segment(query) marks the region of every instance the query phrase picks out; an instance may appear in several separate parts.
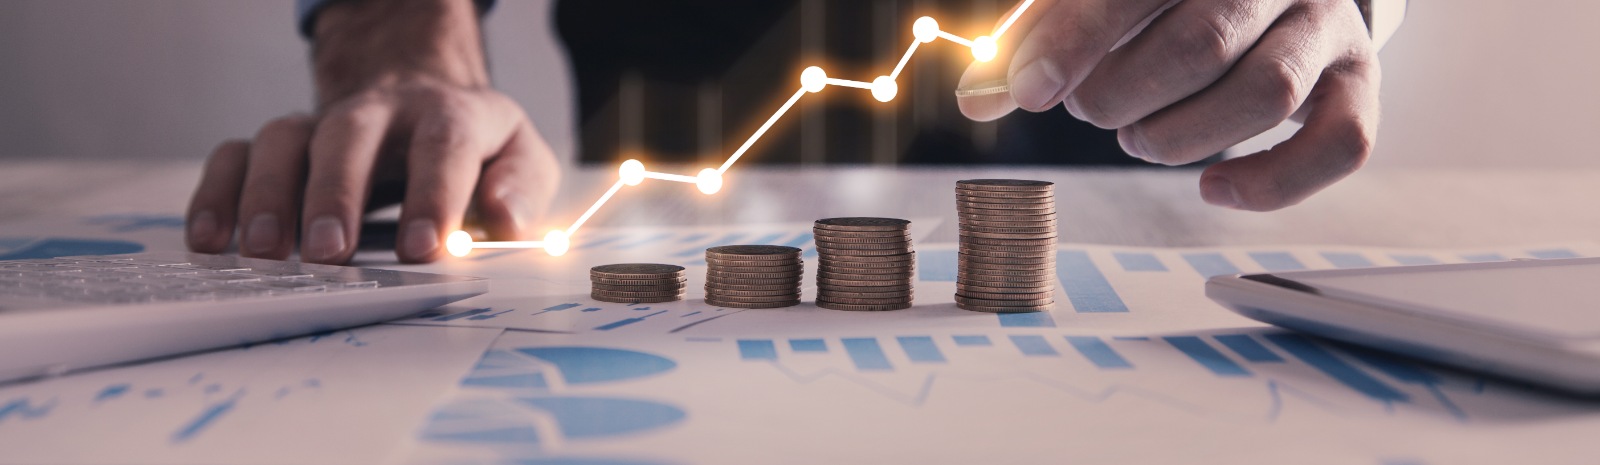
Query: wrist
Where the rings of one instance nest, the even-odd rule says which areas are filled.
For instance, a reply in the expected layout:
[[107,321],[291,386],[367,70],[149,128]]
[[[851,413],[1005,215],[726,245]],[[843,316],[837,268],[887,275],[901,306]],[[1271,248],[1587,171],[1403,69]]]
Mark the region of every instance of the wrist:
[[348,0],[330,4],[319,12],[315,25],[312,56],[319,108],[368,88],[410,80],[430,80],[463,87],[487,87],[489,83],[476,7],[471,0]]

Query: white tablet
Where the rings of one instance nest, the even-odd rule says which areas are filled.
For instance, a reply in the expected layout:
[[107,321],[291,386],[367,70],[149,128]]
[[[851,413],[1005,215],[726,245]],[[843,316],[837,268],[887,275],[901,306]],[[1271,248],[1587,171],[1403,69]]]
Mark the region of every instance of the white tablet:
[[1600,257],[1463,264],[1289,272],[1211,277],[1206,286],[1207,296],[1244,316],[1286,328],[1442,363],[1584,394],[1600,394]]

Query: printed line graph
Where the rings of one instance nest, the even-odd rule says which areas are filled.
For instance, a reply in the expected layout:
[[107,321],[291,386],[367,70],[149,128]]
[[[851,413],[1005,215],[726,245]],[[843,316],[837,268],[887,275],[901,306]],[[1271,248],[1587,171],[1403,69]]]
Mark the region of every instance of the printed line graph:
[[913,38],[905,53],[890,73],[867,82],[829,77],[824,69],[812,65],[800,74],[801,87],[717,168],[705,168],[693,176],[651,171],[641,162],[635,159],[624,161],[619,168],[619,179],[566,229],[551,230],[539,241],[475,241],[466,231],[455,231],[446,238],[446,250],[453,256],[462,257],[477,249],[542,249],[552,256],[563,255],[570,249],[572,237],[616,194],[625,186],[637,186],[647,179],[692,184],[705,195],[713,195],[722,190],[724,174],[744,155],[796,104],[808,93],[818,93],[830,86],[868,90],[877,101],[888,103],[898,95],[897,79],[921,45],[941,39],[968,48],[976,61],[989,62],[997,55],[997,42],[1035,1],[1025,0],[991,34],[970,39],[942,30],[935,18],[924,16],[913,22]]

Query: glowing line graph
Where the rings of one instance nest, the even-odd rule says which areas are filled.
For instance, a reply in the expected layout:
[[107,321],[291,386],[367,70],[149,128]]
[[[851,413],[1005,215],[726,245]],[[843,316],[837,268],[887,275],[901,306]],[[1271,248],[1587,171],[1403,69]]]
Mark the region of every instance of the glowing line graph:
[[630,158],[619,166],[619,179],[567,229],[550,231],[539,241],[475,241],[466,231],[455,231],[446,238],[446,251],[455,257],[462,257],[477,249],[518,249],[543,248],[549,255],[558,256],[568,251],[571,239],[592,216],[624,186],[637,186],[646,179],[692,184],[705,195],[717,194],[723,186],[723,175],[778,121],[806,94],[819,92],[831,86],[868,90],[877,101],[887,103],[898,95],[897,79],[920,46],[940,39],[969,48],[974,58],[981,62],[991,61],[997,53],[997,41],[1035,1],[1024,0],[992,34],[969,39],[941,30],[935,18],[922,16],[913,23],[913,39],[905,53],[890,73],[866,82],[829,77],[821,67],[807,67],[800,75],[801,87],[736,150],[732,153],[720,167],[703,169],[693,176],[649,171],[642,162]]

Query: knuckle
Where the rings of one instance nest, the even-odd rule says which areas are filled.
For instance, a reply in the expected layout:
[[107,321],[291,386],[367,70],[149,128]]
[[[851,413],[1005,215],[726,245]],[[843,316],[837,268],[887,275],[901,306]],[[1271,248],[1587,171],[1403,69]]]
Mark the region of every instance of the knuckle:
[[1225,16],[1218,14],[1192,16],[1180,23],[1175,30],[1175,44],[1170,50],[1174,55],[1171,59],[1179,71],[1191,75],[1217,75],[1232,60],[1238,35],[1237,28],[1229,22]]
[[414,154],[420,156],[444,157],[452,154],[467,151],[471,146],[471,140],[465,123],[456,117],[444,113],[424,121],[418,125],[413,136],[419,153]]
[[366,103],[342,106],[329,112],[323,117],[322,124],[330,124],[344,127],[362,129],[374,129],[382,125],[386,117],[386,111],[380,105]]
[[1271,56],[1262,64],[1253,68],[1249,73],[1247,83],[1254,92],[1256,98],[1247,100],[1243,112],[1253,119],[1271,119],[1282,120],[1292,114],[1299,105],[1307,85],[1299,65],[1292,60],[1281,56]]
[[1360,169],[1369,159],[1376,145],[1376,135],[1358,120],[1352,119],[1341,122],[1330,129],[1331,133],[1330,141],[1332,145],[1326,154],[1329,172],[1343,174],[1347,174]]

